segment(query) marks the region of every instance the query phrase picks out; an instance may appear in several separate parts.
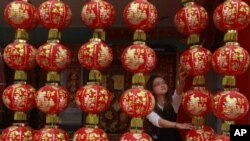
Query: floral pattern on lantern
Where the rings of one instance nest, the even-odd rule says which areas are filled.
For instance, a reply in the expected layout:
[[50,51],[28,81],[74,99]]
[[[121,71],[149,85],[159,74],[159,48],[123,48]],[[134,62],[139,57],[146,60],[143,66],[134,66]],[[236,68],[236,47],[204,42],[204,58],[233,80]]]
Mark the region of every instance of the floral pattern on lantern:
[[15,70],[29,70],[35,67],[36,63],[35,58],[37,50],[31,45],[27,43],[25,42],[27,41],[22,41],[16,40],[16,41],[6,46],[4,50],[3,57],[4,60],[9,67]]
[[103,69],[109,66],[113,60],[113,55],[112,50],[107,44],[103,42],[99,39],[94,39],[96,38],[92,39],[81,47],[78,52],[78,59],[82,66],[90,70],[94,69],[99,70]]
[[187,50],[181,54],[180,60],[180,64],[184,69],[188,71],[189,75],[201,75],[206,73],[210,70],[211,66],[211,60],[212,56],[211,52],[207,49],[202,47],[203,46],[197,46],[195,47],[191,47]]
[[210,93],[204,88],[205,89],[193,89],[189,90],[183,95],[182,104],[183,106],[185,111],[193,116],[205,116],[210,110],[210,101],[211,101],[210,97]]
[[12,28],[19,29],[17,28],[29,30],[35,28],[38,22],[38,16],[37,9],[31,4],[25,0],[14,0],[14,1],[9,3],[5,8],[4,11],[4,15],[5,19]]
[[140,29],[146,31],[151,29],[157,24],[158,14],[157,10],[154,5],[149,2],[146,0],[134,0],[125,7],[123,14],[124,19],[126,23],[130,28],[135,29]]
[[86,25],[90,28],[95,29],[103,29],[107,28],[113,24],[115,17],[115,10],[113,6],[109,3],[103,0],[91,0],[85,4],[82,9],[81,14],[82,21],[83,21],[85,25]]
[[213,16],[213,20],[216,27],[222,31],[224,31],[224,32],[231,29],[238,30],[244,29],[249,24],[250,20],[250,10],[248,5],[244,1],[238,0],[227,0],[218,6],[215,10]]
[[92,114],[97,114],[97,113],[105,111],[108,108],[111,101],[111,96],[110,92],[103,87],[99,85],[94,84],[92,85],[87,85],[80,88],[78,90],[76,93],[75,101],[78,106],[82,111]]
[[210,140],[214,139],[215,135],[215,131],[211,128],[206,126],[201,127],[203,128],[197,129],[192,129],[187,132],[186,137],[186,141],[212,141]]
[[15,111],[19,111],[26,112],[30,110],[35,107],[35,94],[36,90],[30,85],[26,84],[15,84],[8,86],[4,91],[2,96],[3,102],[6,106],[9,109]]
[[7,128],[2,131],[2,135],[0,136],[0,140],[3,141],[33,141],[33,129],[27,126],[23,125],[19,126],[20,125],[15,125],[11,126]]
[[67,133],[64,131],[60,129],[56,126],[54,127],[49,127],[41,129],[37,132],[35,133],[33,141],[69,141],[69,137]]
[[98,128],[80,128],[79,131],[78,129],[74,135],[73,140],[76,141],[108,141],[108,137],[107,135],[102,129]]
[[151,137],[147,134],[143,132],[139,133],[127,132],[121,136],[119,141],[152,141]]
[[156,54],[155,54],[154,50],[143,44],[133,44],[125,49],[122,54],[121,57],[122,64],[125,69],[133,73],[146,73],[150,72],[155,68],[157,60]]
[[45,113],[50,114],[57,114],[65,110],[67,107],[69,103],[69,94],[63,87],[57,86],[48,85],[41,88],[37,91],[36,98],[35,97],[36,104],[39,110]]
[[239,75],[244,73],[247,69],[249,65],[250,61],[249,55],[247,51],[244,48],[240,47],[238,43],[226,43],[226,45],[217,49],[213,54],[212,59],[212,63],[213,67],[217,73],[221,74],[230,75]]
[[66,4],[59,0],[47,0],[47,1],[41,4],[38,9],[39,20],[42,25],[46,28],[50,29],[51,28],[61,29],[65,28],[69,25],[71,20],[72,14],[70,7]]
[[65,68],[71,63],[72,55],[69,49],[59,43],[53,43],[49,42],[39,47],[37,51],[36,57],[36,61],[41,68],[47,71],[60,71]]
[[211,101],[213,113],[219,118],[224,119],[222,120],[233,121],[238,120],[244,117],[247,113],[249,109],[249,103],[247,98],[242,94],[236,91],[232,91],[224,91],[220,92],[213,96],[212,101]]
[[153,109],[155,104],[155,100],[153,94],[152,96],[151,92],[142,88],[132,88],[130,89],[125,91],[122,95],[120,99],[120,103],[121,105],[122,111],[129,115],[133,117],[143,117],[149,114]]
[[193,34],[197,34],[204,30],[208,24],[208,15],[205,9],[201,6],[197,4],[193,3],[189,4],[191,5],[186,6],[181,9],[176,13],[174,21],[177,29],[180,33],[187,35]]

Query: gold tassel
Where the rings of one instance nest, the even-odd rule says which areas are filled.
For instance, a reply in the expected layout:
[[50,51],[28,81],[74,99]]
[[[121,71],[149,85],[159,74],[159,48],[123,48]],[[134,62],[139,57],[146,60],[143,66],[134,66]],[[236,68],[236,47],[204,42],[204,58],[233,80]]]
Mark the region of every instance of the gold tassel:
[[146,41],[146,33],[142,30],[137,30],[134,32],[133,39],[135,41]]
[[26,30],[22,29],[17,29],[15,36],[15,39],[26,40],[28,40],[29,36]]
[[236,85],[236,80],[235,76],[229,76],[227,75],[223,77],[222,84],[224,86],[235,87]]
[[200,42],[199,39],[200,35],[196,34],[193,34],[189,35],[189,36],[187,40],[187,44],[190,45],[198,44]]
[[46,115],[46,124],[57,124],[59,121],[59,119],[57,115],[55,114],[50,114]]
[[94,82],[101,83],[102,75],[100,71],[96,70],[90,70],[89,75],[89,80],[90,82]]
[[143,120],[140,118],[132,118],[130,124],[130,128],[135,129],[142,129],[143,127]]
[[224,42],[237,42],[238,38],[238,32],[235,30],[228,30],[224,36]]
[[48,72],[47,75],[47,82],[60,82],[60,74],[58,72],[52,71],[50,72]]
[[192,124],[196,126],[197,127],[202,127],[200,126],[204,125],[204,118],[200,116],[196,116],[192,117]]
[[98,115],[94,114],[88,114],[86,118],[86,124],[95,125],[99,124],[99,119]]
[[132,85],[136,85],[143,86],[145,85],[145,78],[143,73],[137,73],[133,75],[132,80]]
[[27,116],[26,113],[22,112],[15,112],[14,115],[14,120],[17,121],[23,121],[27,120]]
[[48,40],[60,40],[61,38],[61,32],[57,29],[50,29],[49,32],[48,36]]
[[27,81],[27,73],[25,71],[17,70],[15,71],[14,80],[21,81]]
[[221,130],[221,131],[225,133],[229,133],[230,131],[230,125],[232,125],[236,123],[233,121],[225,121],[222,123]]
[[106,38],[106,34],[104,30],[102,29],[95,29],[93,33],[93,38],[97,38],[103,40],[104,42]]
[[195,86],[200,85],[198,86],[203,86],[205,83],[205,77],[202,75],[198,75],[194,77],[193,80],[193,85]]

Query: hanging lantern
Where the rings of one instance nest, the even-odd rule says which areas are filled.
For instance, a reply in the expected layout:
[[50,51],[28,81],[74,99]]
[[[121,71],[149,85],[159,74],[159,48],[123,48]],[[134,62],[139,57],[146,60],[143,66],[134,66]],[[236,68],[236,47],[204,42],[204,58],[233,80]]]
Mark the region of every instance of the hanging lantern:
[[14,125],[7,128],[3,130],[1,135],[0,138],[1,141],[33,141],[33,129],[27,126],[24,125],[26,124],[17,124],[19,125]]
[[213,96],[212,101],[211,101],[213,113],[219,118],[228,121],[233,121],[238,120],[244,117],[247,113],[249,109],[249,103],[247,98],[242,94],[236,91],[232,90],[230,91],[224,91],[220,92]]
[[83,20],[84,24],[90,28],[95,29],[104,29],[109,27],[113,24],[115,17],[115,10],[113,6],[109,3],[103,0],[91,0],[85,4],[82,9],[81,14],[82,22]]
[[155,68],[157,59],[156,55],[153,49],[150,48],[144,44],[133,44],[124,50],[121,56],[121,59],[123,67],[128,71],[132,72],[133,73],[146,73],[150,72]]
[[70,50],[61,44],[57,42],[49,42],[39,47],[37,51],[36,57],[36,61],[41,68],[47,71],[56,71],[58,72],[65,68],[70,64],[72,57]]
[[67,107],[69,103],[69,94],[63,87],[50,85],[46,85],[38,90],[35,98],[36,104],[39,110],[45,113],[50,114],[57,114],[65,110]]
[[78,55],[78,59],[82,66],[90,70],[101,70],[109,66],[111,63],[113,59],[113,54],[111,49],[108,45],[97,38],[92,38],[89,42],[85,43],[79,50]]
[[119,141],[152,141],[152,138],[147,134],[141,131],[136,131],[138,132],[129,131],[131,132],[127,132],[121,136]]
[[201,6],[192,2],[188,2],[190,3],[186,3],[185,6],[176,13],[174,21],[177,29],[180,33],[187,35],[196,34],[198,34],[206,28],[208,24],[208,15],[205,9]]
[[98,128],[93,128],[83,127],[85,128],[80,128],[80,129],[76,131],[75,135],[74,133],[73,141],[108,141],[108,137],[107,135],[102,129]]
[[186,137],[186,141],[212,141],[210,140],[214,139],[215,135],[215,131],[211,128],[207,126],[204,126],[198,129],[192,129],[187,132]]
[[180,59],[180,64],[183,68],[184,69],[188,71],[189,75],[191,75],[195,76],[196,75],[201,75],[205,74],[210,70],[211,64],[211,59],[212,55],[210,51],[202,46],[203,45],[196,45],[192,46],[187,50],[181,54]]
[[19,83],[20,84],[14,84],[7,87],[4,91],[2,96],[3,100],[3,102],[8,109],[15,111],[26,112],[30,110],[35,107],[35,93],[36,91],[31,85]]
[[230,141],[230,137],[229,137],[225,135],[218,135],[212,140],[210,141]]
[[38,16],[37,9],[31,4],[25,0],[13,0],[15,1],[11,2],[5,7],[4,12],[4,16],[9,25],[15,29],[22,29],[29,30],[35,28],[38,22]]
[[135,0],[131,2],[125,7],[123,14],[123,17],[126,23],[130,28],[138,30],[136,29],[139,29],[145,31],[152,29],[157,23],[158,15],[157,8],[156,10],[155,6],[146,0]]
[[81,110],[88,113],[95,114],[105,111],[109,106],[111,99],[111,97],[110,92],[103,87],[99,85],[94,84],[92,85],[87,85],[83,87],[82,87],[76,92],[76,96],[75,99],[76,103]]
[[11,68],[15,70],[26,70],[24,71],[30,70],[34,68],[36,64],[35,57],[36,53],[36,49],[33,46],[29,44],[24,40],[17,40],[12,43],[6,46],[4,50],[3,57],[4,60],[7,65]]
[[56,126],[52,126],[54,127],[46,127],[42,129],[41,129],[37,132],[36,132],[32,141],[69,141],[69,137],[67,133],[64,131],[60,129]]
[[199,88],[197,89],[193,89],[189,90],[183,95],[182,104],[184,108],[185,111],[192,116],[192,122],[193,124],[198,126],[203,124],[204,122],[204,118],[203,118],[209,111],[210,113],[210,93],[204,88]]
[[42,3],[39,7],[38,10],[39,20],[42,25],[46,28],[50,29],[55,28],[60,30],[61,29],[65,28],[69,25],[71,20],[72,14],[70,7],[66,4],[64,3],[60,0],[47,0],[47,1]]
[[227,0],[218,6],[215,10],[213,16],[213,20],[216,27],[220,30],[224,32],[230,30],[241,30],[245,28],[249,24],[250,20],[250,10],[248,5],[244,1],[238,0]]

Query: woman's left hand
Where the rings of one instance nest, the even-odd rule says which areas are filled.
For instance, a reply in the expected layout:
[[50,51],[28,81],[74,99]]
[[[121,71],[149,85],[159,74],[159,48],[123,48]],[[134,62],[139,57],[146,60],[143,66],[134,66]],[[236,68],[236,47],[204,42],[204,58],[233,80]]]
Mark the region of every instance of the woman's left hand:
[[179,66],[179,74],[178,78],[179,84],[184,84],[186,79],[188,76],[188,70],[184,69],[180,64]]
[[188,123],[176,123],[176,127],[179,129],[194,129],[194,126],[192,124]]

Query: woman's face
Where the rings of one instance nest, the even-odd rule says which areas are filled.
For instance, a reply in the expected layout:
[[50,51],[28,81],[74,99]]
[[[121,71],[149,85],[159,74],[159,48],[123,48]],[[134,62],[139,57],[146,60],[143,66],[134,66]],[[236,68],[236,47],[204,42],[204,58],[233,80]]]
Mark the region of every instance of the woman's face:
[[154,79],[153,84],[153,93],[156,95],[165,95],[168,91],[168,86],[163,78],[159,77],[158,77]]

